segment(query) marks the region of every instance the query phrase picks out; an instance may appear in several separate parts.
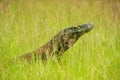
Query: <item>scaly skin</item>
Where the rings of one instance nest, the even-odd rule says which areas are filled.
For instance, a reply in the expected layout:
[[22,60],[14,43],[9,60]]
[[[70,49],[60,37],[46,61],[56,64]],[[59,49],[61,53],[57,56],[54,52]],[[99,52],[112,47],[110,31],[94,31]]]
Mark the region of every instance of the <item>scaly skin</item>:
[[80,25],[76,26],[78,27],[74,27],[74,26],[66,28],[58,33],[48,42],[44,45],[38,49],[30,53],[28,53],[24,55],[20,56],[20,59],[29,61],[33,59],[36,60],[38,60],[40,57],[42,60],[46,60],[47,59],[46,56],[54,56],[54,55],[58,57],[61,55],[75,43],[79,38],[79,37],[88,32],[92,30],[93,29],[93,25],[91,24],[84,24]]

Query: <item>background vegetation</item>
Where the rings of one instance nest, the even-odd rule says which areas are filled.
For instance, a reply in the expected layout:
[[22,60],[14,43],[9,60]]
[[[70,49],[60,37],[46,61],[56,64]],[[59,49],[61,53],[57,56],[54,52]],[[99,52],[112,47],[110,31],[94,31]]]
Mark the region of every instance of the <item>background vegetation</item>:
[[[0,0],[0,80],[120,80],[120,8],[119,10],[120,4],[120,0]],[[19,62],[14,60],[14,57],[19,56],[28,52],[30,52],[38,48],[44,44],[48,41],[59,31],[69,26],[71,26],[86,23],[90,23],[90,22],[94,24],[94,29],[90,32],[81,37],[74,46],[64,53],[61,57],[61,63],[55,62],[49,59],[46,65],[42,65],[41,61],[38,63],[34,62],[30,64],[25,62]]]

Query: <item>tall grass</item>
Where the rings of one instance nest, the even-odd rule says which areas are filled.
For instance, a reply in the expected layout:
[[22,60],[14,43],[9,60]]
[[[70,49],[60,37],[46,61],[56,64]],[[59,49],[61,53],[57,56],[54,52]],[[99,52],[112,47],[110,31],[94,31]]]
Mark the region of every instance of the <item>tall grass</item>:
[[[120,5],[120,1],[116,0],[105,0],[107,1],[101,0],[97,1],[93,0],[52,0],[54,1],[46,0],[1,0],[0,3],[0,80],[119,80],[120,78],[120,34],[119,36],[120,28],[120,11],[119,9]],[[19,56],[26,53],[34,50],[38,48],[44,44],[48,41],[59,31],[66,27],[90,22],[94,24],[94,29],[90,32],[81,37],[74,46],[64,53],[61,57],[61,63],[54,62],[50,60],[45,65],[40,62],[38,63],[34,62],[30,64],[25,62],[18,62],[14,60],[14,56]]]

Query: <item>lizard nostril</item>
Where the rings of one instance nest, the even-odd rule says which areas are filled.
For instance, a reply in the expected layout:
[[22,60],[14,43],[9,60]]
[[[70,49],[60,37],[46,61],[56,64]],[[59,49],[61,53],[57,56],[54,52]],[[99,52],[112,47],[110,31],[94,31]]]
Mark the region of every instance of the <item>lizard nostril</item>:
[[89,22],[90,27],[93,27],[94,25],[90,23]]
[[90,23],[89,22],[88,27],[92,29],[94,26],[94,25]]

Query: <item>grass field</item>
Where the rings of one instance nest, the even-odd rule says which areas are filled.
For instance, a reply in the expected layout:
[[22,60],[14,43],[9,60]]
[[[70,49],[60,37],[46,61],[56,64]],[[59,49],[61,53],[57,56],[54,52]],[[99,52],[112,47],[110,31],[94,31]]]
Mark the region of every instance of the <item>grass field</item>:
[[[0,0],[0,80],[120,80],[120,25],[120,0],[50,0]],[[25,62],[19,62],[14,60],[14,57],[19,56],[28,52],[30,52],[38,48],[43,45],[48,41],[59,31],[69,26],[77,25],[85,23],[94,23],[94,29],[90,32],[81,37],[74,46],[65,52],[61,57],[61,63],[55,62],[49,59],[45,66],[41,61],[39,63],[34,62],[30,64]]]

